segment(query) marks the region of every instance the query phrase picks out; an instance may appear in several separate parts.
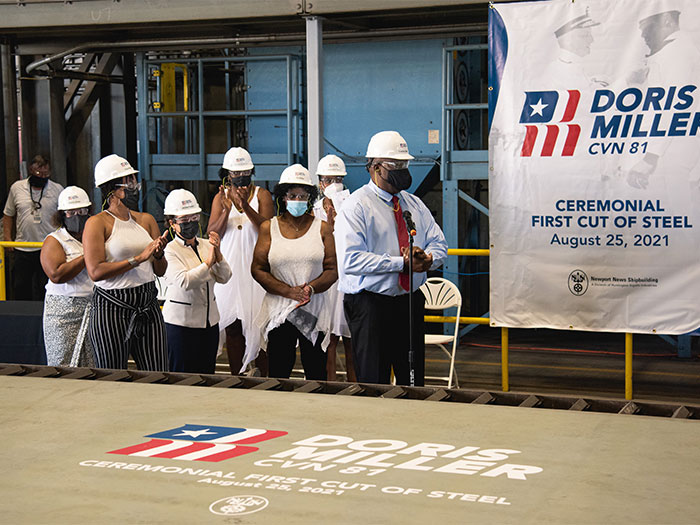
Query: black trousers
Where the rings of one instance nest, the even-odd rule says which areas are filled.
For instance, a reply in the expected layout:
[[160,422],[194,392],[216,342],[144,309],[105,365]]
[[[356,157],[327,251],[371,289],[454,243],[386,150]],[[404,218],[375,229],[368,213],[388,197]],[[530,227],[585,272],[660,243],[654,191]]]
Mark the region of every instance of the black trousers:
[[[409,359],[409,295],[390,296],[365,291],[355,294],[344,294],[344,310],[351,334],[355,356],[355,366],[358,382],[389,384],[393,367],[397,384],[406,385],[410,384]],[[414,332],[413,337],[415,381],[415,386],[423,386],[425,370],[424,327],[424,307],[425,299],[422,292],[416,290],[413,294],[414,312]]]
[[170,371],[191,373],[210,374],[215,373],[216,357],[218,348],[219,334],[218,324],[204,328],[194,328],[165,323],[167,338]]
[[326,366],[327,356],[320,346],[324,336],[320,333],[317,342],[313,344],[301,334],[295,326],[287,321],[269,332],[267,350],[269,362],[269,377],[289,378],[295,364],[297,340],[301,349],[301,358],[307,380],[327,380]]
[[44,272],[40,262],[40,251],[26,252],[15,249],[13,252],[13,273],[12,277],[13,281],[12,285],[14,300],[24,300],[43,301],[45,294],[45,286],[48,280],[47,276]]

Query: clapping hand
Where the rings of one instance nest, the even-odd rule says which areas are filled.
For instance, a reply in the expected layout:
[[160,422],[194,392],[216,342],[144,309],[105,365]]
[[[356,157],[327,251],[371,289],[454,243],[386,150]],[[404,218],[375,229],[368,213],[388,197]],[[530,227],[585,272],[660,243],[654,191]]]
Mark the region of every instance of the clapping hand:
[[232,202],[229,195],[229,189],[221,185],[219,188],[218,194],[220,199],[221,204],[225,210],[230,211],[232,206]]
[[333,227],[334,223],[337,213],[334,207],[332,200],[329,198],[325,197],[323,201],[323,207],[327,217],[327,223]]
[[237,209],[242,210],[244,206],[248,201],[249,191],[248,187],[234,187],[229,190],[233,204],[235,205]]
[[221,261],[222,255],[220,249],[220,236],[215,231],[211,231],[208,238],[211,246],[209,257],[211,259],[215,262],[213,264]]
[[156,253],[162,253],[167,243],[164,236],[160,236],[152,240],[136,258],[136,260],[140,263],[147,260]]

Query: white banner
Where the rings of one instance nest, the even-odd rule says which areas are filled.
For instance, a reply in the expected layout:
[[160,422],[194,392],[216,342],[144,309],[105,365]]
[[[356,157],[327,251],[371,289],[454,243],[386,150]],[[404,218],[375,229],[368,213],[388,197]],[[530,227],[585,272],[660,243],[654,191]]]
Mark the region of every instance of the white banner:
[[696,0],[559,0],[495,5],[490,11],[490,105],[492,121],[490,131],[490,296],[492,324],[497,326],[534,327],[622,332],[683,334],[700,326],[700,88],[700,3]]

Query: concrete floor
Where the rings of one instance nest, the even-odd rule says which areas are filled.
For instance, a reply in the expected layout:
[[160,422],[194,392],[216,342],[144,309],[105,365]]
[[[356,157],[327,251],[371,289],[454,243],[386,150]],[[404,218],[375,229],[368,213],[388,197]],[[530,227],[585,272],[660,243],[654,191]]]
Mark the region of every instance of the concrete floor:
[[[0,414],[0,521],[7,523],[429,523],[438,520],[443,523],[697,523],[700,507],[697,496],[698,421],[551,410],[280,392],[21,377],[0,377],[0,398],[6,401]],[[217,427],[276,430],[286,434],[240,448],[245,454],[215,462],[211,455],[195,461],[172,448],[204,446],[196,442],[216,436]],[[168,440],[170,450],[154,458],[149,436],[172,429],[187,436]]]

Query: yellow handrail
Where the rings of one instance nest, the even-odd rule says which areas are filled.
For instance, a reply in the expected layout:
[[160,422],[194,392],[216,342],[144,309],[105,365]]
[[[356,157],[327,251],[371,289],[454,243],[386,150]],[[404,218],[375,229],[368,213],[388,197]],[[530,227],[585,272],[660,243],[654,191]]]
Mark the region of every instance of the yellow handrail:
[[36,248],[40,248],[43,246],[43,242],[39,242],[17,241],[0,241],[0,247],[21,247]]
[[455,248],[451,249],[448,249],[448,255],[465,256],[489,256],[491,250],[487,249],[462,249]]
[[28,242],[6,241],[0,241],[0,301],[5,301],[6,299],[5,265],[5,247],[11,247],[40,248],[43,244],[43,242]]
[[632,371],[633,343],[633,334],[629,333],[625,333],[625,399],[631,400],[633,396]]

